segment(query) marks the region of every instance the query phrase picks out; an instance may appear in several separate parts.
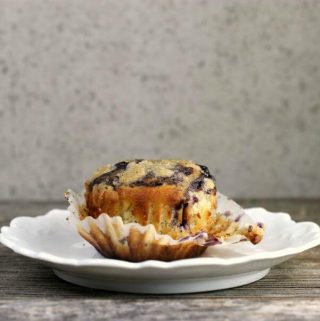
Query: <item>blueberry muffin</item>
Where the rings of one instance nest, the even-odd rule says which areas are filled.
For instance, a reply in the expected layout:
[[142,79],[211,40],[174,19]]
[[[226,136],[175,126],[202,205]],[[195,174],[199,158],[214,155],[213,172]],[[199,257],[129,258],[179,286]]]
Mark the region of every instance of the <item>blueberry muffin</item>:
[[190,161],[182,160],[131,160],[117,163],[113,165],[108,165],[97,170],[91,179],[85,183],[85,206],[82,212],[84,217],[88,215],[96,219],[101,213],[106,213],[111,217],[120,216],[125,224],[130,223],[138,223],[143,226],[152,224],[158,233],[168,235],[175,239],[180,239],[187,236],[191,236],[201,232],[210,232],[216,216],[217,194],[214,177],[210,173],[207,167]]
[[[225,200],[217,191],[214,177],[210,173],[206,166],[196,164],[192,161],[180,160],[146,160],[136,159],[105,166],[97,170],[90,179],[85,182],[85,191],[80,195],[68,189],[66,196],[69,202],[70,219],[74,222],[79,234],[97,249],[105,257],[137,262],[152,259],[166,261],[195,257],[201,255],[208,247],[227,242],[231,243],[246,239],[255,244],[261,241],[264,233],[264,227],[251,221],[243,224],[241,217],[245,216],[243,209],[238,216],[232,215],[230,203]],[[227,205],[220,214],[217,210],[217,202],[221,211],[221,204]]]

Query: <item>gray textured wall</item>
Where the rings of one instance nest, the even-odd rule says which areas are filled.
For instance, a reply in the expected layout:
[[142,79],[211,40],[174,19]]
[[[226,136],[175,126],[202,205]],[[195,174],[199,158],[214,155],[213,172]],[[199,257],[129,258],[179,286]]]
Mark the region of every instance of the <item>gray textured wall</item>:
[[320,1],[239,1],[135,0],[85,1],[0,0],[0,199],[61,199],[66,187],[78,188],[96,166],[128,158],[187,158],[208,165],[217,178],[219,188],[231,196],[245,197],[320,196]]

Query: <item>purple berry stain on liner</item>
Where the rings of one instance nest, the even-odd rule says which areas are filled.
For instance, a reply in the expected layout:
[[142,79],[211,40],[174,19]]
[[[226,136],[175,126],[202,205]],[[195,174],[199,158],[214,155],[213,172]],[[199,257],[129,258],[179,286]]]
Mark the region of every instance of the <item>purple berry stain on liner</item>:
[[214,236],[212,236],[202,245],[207,246],[212,246],[220,244],[222,244],[222,242],[217,238]]
[[178,242],[183,242],[190,239],[195,240],[203,238],[205,238],[207,235],[208,234],[202,231],[197,233],[193,236],[186,236],[178,240]]
[[226,217],[229,217],[233,214],[229,211],[227,211],[222,214],[223,215]]
[[189,239],[190,237],[191,236],[186,236],[178,240],[178,242],[183,242]]
[[238,215],[235,220],[235,222],[239,222],[242,217],[244,214],[243,213],[239,215]]
[[206,236],[206,233],[201,231],[202,232],[197,232],[199,233],[195,234],[193,238],[196,239],[202,238]]

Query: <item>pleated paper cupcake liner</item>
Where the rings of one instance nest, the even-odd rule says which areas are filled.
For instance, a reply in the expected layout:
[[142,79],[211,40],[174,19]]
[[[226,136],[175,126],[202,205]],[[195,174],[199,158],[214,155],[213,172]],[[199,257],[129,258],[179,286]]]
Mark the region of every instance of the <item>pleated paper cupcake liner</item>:
[[72,214],[69,219],[76,227],[79,234],[99,251],[102,255],[106,257],[126,260],[135,262],[154,259],[155,260],[169,261],[200,256],[206,249],[205,243],[208,238],[207,233],[199,233],[193,237],[189,237],[179,240],[174,240],[168,235],[164,235],[157,233],[155,227],[151,224],[144,226],[137,223],[132,223],[124,224],[122,218],[118,216],[111,217],[106,214],[102,214],[96,219],[89,216],[83,218],[83,196],[68,190],[66,196],[70,204],[68,209]]
[[[101,253],[104,257],[126,260],[136,262],[147,260],[154,260],[169,261],[197,257],[201,255],[210,246],[221,245],[233,243],[248,239],[252,240],[248,231],[255,232],[253,227],[257,226],[252,223],[249,218],[242,215],[241,218],[243,224],[241,225],[227,218],[228,212],[225,216],[219,215],[215,231],[216,235],[212,233],[199,232],[198,234],[191,236],[187,236],[178,240],[173,239],[171,236],[158,233],[154,225],[150,224],[143,226],[137,223],[130,223],[124,224],[121,216],[115,216],[111,217],[104,212],[97,219],[87,215],[85,211],[85,202],[84,195],[68,190],[65,195],[71,205],[67,208],[71,212],[70,221],[76,226],[78,233]],[[222,202],[227,201],[223,197]],[[220,223],[220,234],[218,228]]]

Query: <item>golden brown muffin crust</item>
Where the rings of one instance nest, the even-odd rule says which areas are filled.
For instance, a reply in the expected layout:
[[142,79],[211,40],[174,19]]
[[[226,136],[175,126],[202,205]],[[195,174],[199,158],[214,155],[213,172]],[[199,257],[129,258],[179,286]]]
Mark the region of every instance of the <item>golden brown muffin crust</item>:
[[112,166],[108,165],[95,172],[93,178],[86,182],[86,200],[88,216],[98,217],[102,212],[112,216],[120,215],[126,223],[136,222],[142,225],[153,224],[159,233],[170,235],[175,238],[196,233],[207,229],[208,219],[216,207],[216,190],[213,178],[205,166],[198,165],[190,161],[180,160],[135,160],[120,162]]

